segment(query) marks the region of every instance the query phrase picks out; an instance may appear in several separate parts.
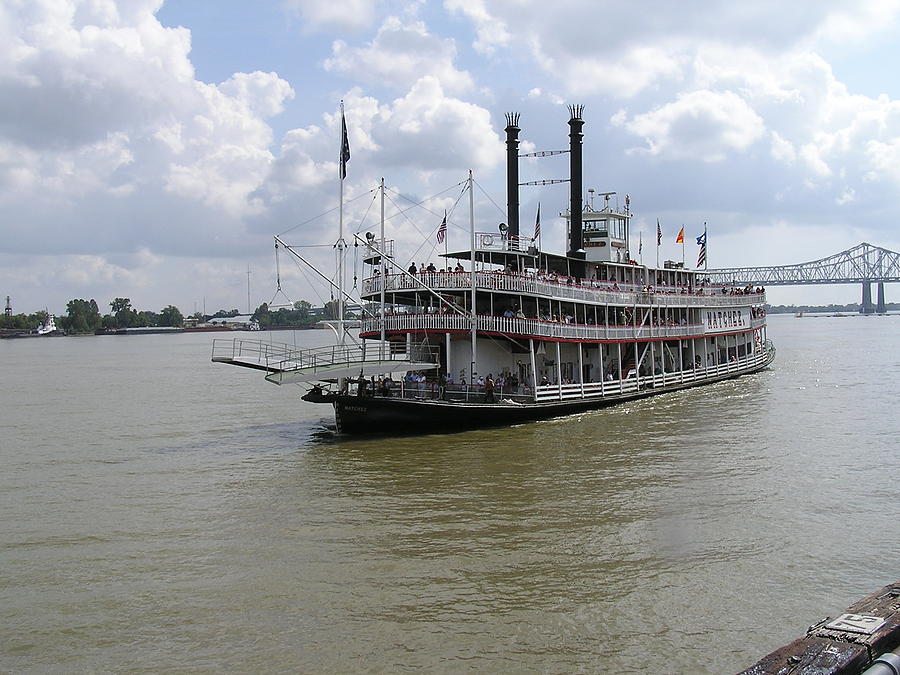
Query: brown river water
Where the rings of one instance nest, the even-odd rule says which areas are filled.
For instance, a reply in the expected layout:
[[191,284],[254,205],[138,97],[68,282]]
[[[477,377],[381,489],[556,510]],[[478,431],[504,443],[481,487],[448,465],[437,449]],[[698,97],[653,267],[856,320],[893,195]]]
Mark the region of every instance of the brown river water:
[[[23,673],[107,671],[236,672],[622,672],[719,673],[737,671],[804,633],[806,627],[900,577],[900,317],[771,317],[768,331],[779,351],[773,367],[759,374],[576,416],[506,428],[446,435],[351,439],[334,436],[331,409],[299,401],[299,388],[268,385],[257,372],[209,363],[211,336],[201,334],[0,340],[0,671]],[[263,334],[265,339],[311,344],[329,339],[325,331]]]

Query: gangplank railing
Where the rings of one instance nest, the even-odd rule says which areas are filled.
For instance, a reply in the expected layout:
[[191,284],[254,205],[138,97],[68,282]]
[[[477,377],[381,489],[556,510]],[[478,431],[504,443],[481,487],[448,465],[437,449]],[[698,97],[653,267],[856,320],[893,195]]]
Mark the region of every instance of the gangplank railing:
[[412,345],[410,351],[406,351],[406,345],[387,342],[364,342],[360,345],[336,345],[314,348],[298,349],[290,345],[256,340],[232,339],[214,339],[212,347],[212,361],[259,368],[271,372],[305,371],[311,374],[357,364],[382,362],[387,361],[398,362],[398,366],[410,362],[432,364],[436,367],[439,362],[439,348],[432,345]]

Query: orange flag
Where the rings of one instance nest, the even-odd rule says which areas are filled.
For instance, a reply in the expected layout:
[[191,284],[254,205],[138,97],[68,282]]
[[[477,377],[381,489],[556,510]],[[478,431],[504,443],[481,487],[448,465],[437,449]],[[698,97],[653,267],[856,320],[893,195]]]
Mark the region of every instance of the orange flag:
[[684,243],[684,228],[683,226],[680,230],[675,243]]

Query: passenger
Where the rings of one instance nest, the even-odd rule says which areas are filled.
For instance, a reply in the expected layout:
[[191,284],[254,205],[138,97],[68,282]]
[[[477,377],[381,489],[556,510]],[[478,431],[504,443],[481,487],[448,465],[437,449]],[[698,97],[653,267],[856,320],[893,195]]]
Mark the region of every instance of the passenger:
[[413,275],[417,274],[417,268],[414,262],[412,262],[407,270],[409,274],[413,274]]
[[391,383],[390,374],[382,380],[381,385],[379,392],[382,396],[387,397],[391,397],[391,389],[390,387]]
[[490,372],[484,381],[485,395],[484,401],[487,403],[494,403],[494,389],[495,383]]
[[437,271],[437,269],[434,264],[430,262],[427,267],[425,271],[430,272],[432,273]]

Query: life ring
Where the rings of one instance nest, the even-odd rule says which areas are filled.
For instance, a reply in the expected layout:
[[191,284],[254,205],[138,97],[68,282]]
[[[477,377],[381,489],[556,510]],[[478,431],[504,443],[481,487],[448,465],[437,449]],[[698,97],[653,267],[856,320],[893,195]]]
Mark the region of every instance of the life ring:
[[489,234],[486,234],[482,236],[482,245],[486,247],[490,247],[493,243],[493,235]]

